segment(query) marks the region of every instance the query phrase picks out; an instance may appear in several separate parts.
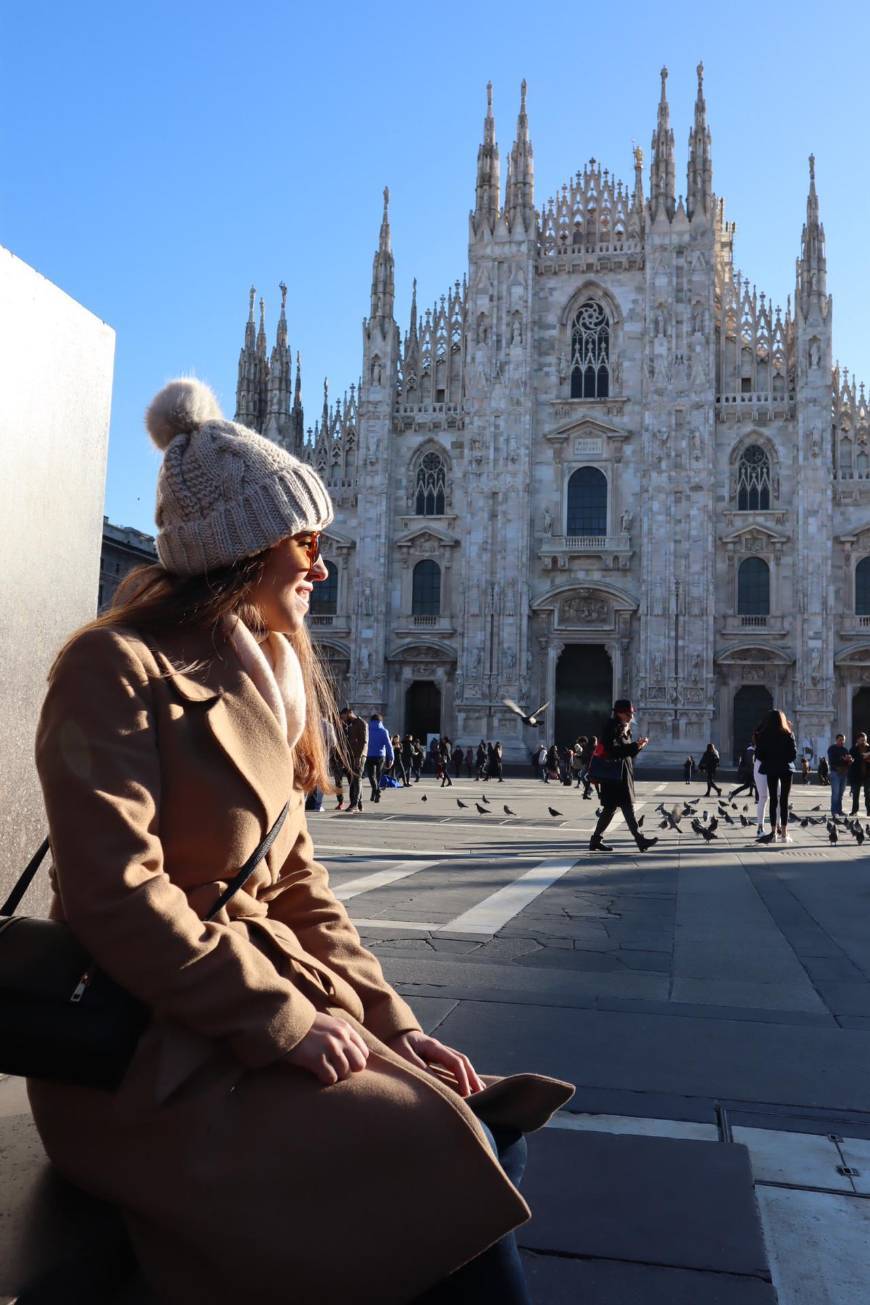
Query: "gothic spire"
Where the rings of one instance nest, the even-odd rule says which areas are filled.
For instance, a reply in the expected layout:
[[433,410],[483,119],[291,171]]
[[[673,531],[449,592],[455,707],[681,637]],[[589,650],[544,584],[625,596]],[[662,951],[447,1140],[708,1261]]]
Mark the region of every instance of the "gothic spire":
[[245,332],[245,349],[253,352],[255,348],[255,335],[254,306],[256,294],[256,288],[251,285],[249,293],[249,314]]
[[245,328],[244,341],[239,358],[237,382],[235,419],[248,426],[255,426],[258,420],[260,409],[259,386],[260,368],[256,350],[256,339],[254,315],[254,304],[257,290],[252,286],[249,293],[249,313]]
[[371,319],[386,322],[392,321],[394,306],[394,259],[391,246],[391,235],[389,217],[389,189],[384,187],[384,205],[378,247],[374,255],[371,294]]
[[296,374],[293,404],[291,414],[291,430],[293,442],[294,452],[301,455],[304,443],[304,414],[302,401],[301,358],[297,350],[296,359]]
[[694,115],[694,122],[689,135],[689,157],[687,183],[687,211],[690,221],[696,212],[712,217],[712,179],[711,136],[706,117],[706,105],[703,90],[703,62],[697,66],[698,86]]
[[534,218],[534,165],[533,148],[530,140],[526,107],[527,84],[524,78],[521,84],[521,103],[518,117],[516,138],[512,148],[509,161],[505,208],[509,225],[513,228],[518,218],[522,219],[527,232],[531,231]]
[[281,294],[281,305],[276,337],[276,343],[271,355],[268,384],[268,413],[276,419],[276,434],[282,437],[286,423],[286,418],[289,413],[291,393],[291,353],[287,343],[286,299],[288,286],[282,281],[279,286]]
[[260,315],[256,346],[258,354],[265,360],[267,346],[265,326],[265,309],[264,300],[261,296],[259,303]]
[[642,214],[644,203],[643,168],[644,157],[642,148],[639,146],[635,146],[633,151],[634,159],[634,170],[635,178],[633,200],[633,206],[638,213]]
[[652,157],[650,187],[650,215],[653,222],[660,213],[670,219],[674,216],[675,205],[674,134],[670,126],[669,109],[666,88],[668,69],[664,66],[661,71],[661,93],[658,109],[657,126],[652,138]]
[[500,186],[500,176],[499,153],[495,137],[495,125],[493,113],[492,82],[487,83],[487,111],[485,116],[483,141],[478,150],[476,191],[474,216],[475,228],[479,231],[483,226],[491,231],[499,214]]
[[802,230],[801,253],[797,268],[797,294],[802,312],[806,316],[811,303],[814,298],[826,309],[827,294],[826,289],[826,261],[824,228],[819,219],[819,204],[815,181],[815,156],[809,155],[810,176],[806,220]]
[[412,296],[410,314],[409,332],[408,337],[409,341],[416,343],[418,331],[417,322],[417,280],[413,277],[412,290]]

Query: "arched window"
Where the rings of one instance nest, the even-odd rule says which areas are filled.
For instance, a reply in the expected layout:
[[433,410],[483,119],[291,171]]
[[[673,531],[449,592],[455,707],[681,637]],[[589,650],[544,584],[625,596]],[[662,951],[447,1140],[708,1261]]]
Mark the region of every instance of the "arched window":
[[739,511],[766,510],[770,509],[770,488],[771,482],[769,457],[759,445],[749,445],[743,452],[740,458],[737,481],[737,506]]
[[441,571],[439,565],[431,559],[425,559],[416,564],[413,573],[412,604],[412,614],[438,616],[440,612]]
[[738,598],[737,607],[738,615],[768,615],[770,611],[770,575],[768,565],[761,558],[749,557],[741,563],[738,573]]
[[588,300],[579,307],[572,324],[571,351],[571,398],[603,398],[609,396],[610,360],[610,329],[607,317],[601,305],[593,300]]
[[607,535],[607,479],[599,469],[592,467],[583,467],[575,470],[568,481],[566,535]]
[[338,584],[338,568],[334,562],[323,559],[328,572],[328,577],[320,582],[315,582],[310,598],[310,612],[314,614],[335,614],[337,610]]
[[443,515],[445,511],[446,481],[446,470],[443,458],[436,451],[429,451],[422,457],[417,470],[415,484],[415,511],[417,515]]
[[866,616],[870,615],[870,555],[860,560],[855,570],[855,615]]

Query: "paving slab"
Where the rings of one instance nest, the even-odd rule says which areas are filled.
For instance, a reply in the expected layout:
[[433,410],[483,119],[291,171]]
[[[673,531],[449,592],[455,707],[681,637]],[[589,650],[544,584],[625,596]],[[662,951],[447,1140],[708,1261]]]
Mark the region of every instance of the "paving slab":
[[586,1087],[740,1102],[870,1113],[870,1035],[835,1028],[702,1020],[540,1006],[519,1021],[515,1007],[507,1002],[465,1000],[446,1018],[438,1036],[463,1050],[488,1073],[510,1073],[535,1068]]
[[748,1153],[739,1145],[545,1129],[529,1137],[529,1165],[522,1186],[533,1213],[532,1220],[517,1231],[518,1242],[523,1248],[589,1257],[744,1275],[769,1281],[769,1272],[755,1203]]
[[842,1161],[836,1145],[827,1135],[812,1134],[739,1126],[734,1126],[732,1130],[734,1141],[746,1146],[749,1152],[754,1181],[788,1183],[803,1187],[822,1187],[852,1193],[853,1189],[850,1179],[836,1172]]
[[760,1186],[758,1190],[758,1201],[774,1278],[782,1305],[865,1305],[870,1290],[870,1201],[854,1197]]
[[851,1180],[856,1191],[864,1195],[870,1195],[870,1139],[845,1136],[840,1144],[844,1163],[857,1171]]
[[586,1259],[580,1260],[549,1256],[525,1250],[522,1254],[527,1281],[533,1301],[538,1305],[777,1305],[777,1296],[772,1285],[756,1278],[735,1275]]
[[547,1127],[563,1128],[584,1131],[593,1131],[640,1136],[652,1136],[688,1140],[715,1142],[720,1140],[717,1124],[692,1122],[660,1118],[648,1118],[602,1114],[580,1114],[561,1109],[548,1122]]

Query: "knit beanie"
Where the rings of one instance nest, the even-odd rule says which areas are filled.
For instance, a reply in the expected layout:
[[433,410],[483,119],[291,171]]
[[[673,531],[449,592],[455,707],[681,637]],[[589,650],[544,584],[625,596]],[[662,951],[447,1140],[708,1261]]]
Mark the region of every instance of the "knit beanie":
[[216,396],[206,384],[191,377],[172,380],[154,397],[145,414],[146,427],[153,441],[165,453],[157,484],[157,553],[165,570],[187,577],[222,568],[266,549],[295,533],[325,530],[335,515],[327,489],[313,468],[254,431],[223,418]]

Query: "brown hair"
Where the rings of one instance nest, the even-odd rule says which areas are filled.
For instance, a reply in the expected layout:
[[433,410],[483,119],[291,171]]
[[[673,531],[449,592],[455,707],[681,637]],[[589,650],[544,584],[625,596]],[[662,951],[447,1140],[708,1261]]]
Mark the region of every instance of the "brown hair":
[[[61,656],[77,637],[93,629],[129,627],[146,635],[193,625],[209,632],[215,648],[222,623],[227,615],[237,615],[256,635],[265,635],[268,629],[250,595],[263,577],[271,548],[224,568],[198,576],[179,576],[154,563],[136,568],[127,574],[120,583],[108,608],[72,635],[58,655],[49,675],[50,680]],[[306,626],[286,636],[299,658],[306,698],[306,724],[293,750],[295,784],[306,792],[319,788],[329,794],[335,791],[329,775],[329,761],[322,722],[326,722],[340,746],[344,733],[337,716],[334,691],[328,675],[313,646]],[[176,668],[189,671],[204,663]]]
[[757,736],[766,736],[770,733],[789,734],[793,733],[791,725],[783,711],[776,709],[771,709],[762,720],[756,731]]

